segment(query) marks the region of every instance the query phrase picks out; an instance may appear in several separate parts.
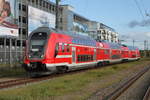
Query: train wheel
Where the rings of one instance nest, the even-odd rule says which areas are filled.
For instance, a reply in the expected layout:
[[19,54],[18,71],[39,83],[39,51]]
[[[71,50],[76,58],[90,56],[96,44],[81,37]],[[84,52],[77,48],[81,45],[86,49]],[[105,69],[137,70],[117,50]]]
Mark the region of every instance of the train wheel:
[[59,73],[63,73],[67,72],[68,68],[67,66],[58,66],[56,67],[57,69],[58,74]]
[[105,65],[104,64],[103,62],[98,62],[97,67],[101,67]]

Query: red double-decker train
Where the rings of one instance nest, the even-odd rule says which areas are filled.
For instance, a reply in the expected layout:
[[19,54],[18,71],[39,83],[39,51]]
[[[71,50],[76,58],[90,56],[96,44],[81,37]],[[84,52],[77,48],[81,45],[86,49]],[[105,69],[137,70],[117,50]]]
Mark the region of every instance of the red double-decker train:
[[91,38],[87,36],[83,36],[78,34],[65,33],[57,31],[57,32],[54,30],[47,27],[40,27],[31,33],[28,39],[26,49],[24,64],[24,68],[29,72],[33,74],[44,74],[58,72],[63,72],[85,68],[97,66],[101,66],[107,64],[122,62],[140,59],[140,54],[138,48],[137,48],[130,46],[121,45],[116,43],[102,42],[98,42]]

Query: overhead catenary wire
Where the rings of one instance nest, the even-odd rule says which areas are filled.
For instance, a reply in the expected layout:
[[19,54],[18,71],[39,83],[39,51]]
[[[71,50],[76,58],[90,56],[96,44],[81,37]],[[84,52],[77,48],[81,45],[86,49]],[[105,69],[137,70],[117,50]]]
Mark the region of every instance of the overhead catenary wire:
[[144,21],[145,18],[143,14],[142,10],[137,0],[134,0],[135,3]]
[[150,14],[147,12],[148,8],[144,6],[143,1],[144,0],[140,0],[142,8],[144,9],[145,15],[146,17],[150,17]]

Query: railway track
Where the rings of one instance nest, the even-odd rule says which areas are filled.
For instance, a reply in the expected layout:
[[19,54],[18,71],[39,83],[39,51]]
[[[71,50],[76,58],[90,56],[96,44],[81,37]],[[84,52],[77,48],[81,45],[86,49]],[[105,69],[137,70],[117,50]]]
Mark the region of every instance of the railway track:
[[28,83],[34,80],[32,79],[28,78],[30,79],[26,78],[23,78],[21,79],[10,80],[6,81],[0,82],[0,89],[2,89],[11,87],[24,84]]
[[[149,66],[145,68],[141,71],[135,75],[130,79],[126,82],[111,93],[104,98],[102,99],[105,100],[116,100],[120,95],[121,97],[121,93],[122,95],[129,87],[130,89],[130,85],[131,87],[133,83],[134,83],[143,75],[150,69],[150,66]],[[149,90],[145,96],[145,99],[142,100],[150,100],[150,99],[146,99],[149,97],[150,93],[150,88]]]
[[150,85],[149,88],[148,88],[146,93],[143,99],[144,100],[150,100]]
[[5,89],[16,87],[23,85],[27,85],[27,84],[40,82],[44,81],[49,80],[55,77],[59,77],[61,75],[57,74],[59,75],[52,75],[43,77],[35,78],[25,78],[12,80],[0,82],[0,90]]
[[84,72],[88,70],[90,70],[99,69],[103,67],[92,67],[88,69],[83,69],[72,71],[65,73],[53,74],[48,76],[33,78],[23,78],[11,80],[5,81],[0,82],[0,90],[4,89],[11,88],[23,85],[26,85],[30,83],[34,83],[44,81],[49,80],[53,78],[59,77],[70,74],[74,74]]
[[[89,70],[90,69],[84,69],[82,70],[83,69],[79,70],[73,71],[67,73],[59,74],[53,74],[49,76],[37,78],[23,78],[19,79],[11,80],[0,82],[0,90],[5,89],[16,87],[29,84],[30,83],[34,83],[38,82],[45,81],[49,80],[53,78],[59,77],[70,74],[74,74],[87,71],[88,70]],[[114,91],[114,92],[104,99],[105,100],[115,100],[115,98],[116,98],[124,91],[141,76],[150,69],[150,67],[148,67],[146,68],[132,78],[132,79],[125,83],[126,85],[128,82],[128,86],[123,87],[123,86]],[[95,68],[89,68],[91,69],[90,70],[99,69],[103,67],[97,67]],[[130,81],[132,80],[133,82]]]

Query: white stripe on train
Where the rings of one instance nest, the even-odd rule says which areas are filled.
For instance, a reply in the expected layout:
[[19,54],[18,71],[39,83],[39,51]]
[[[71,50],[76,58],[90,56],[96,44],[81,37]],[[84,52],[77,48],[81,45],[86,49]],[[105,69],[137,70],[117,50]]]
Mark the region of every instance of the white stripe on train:
[[72,58],[72,55],[57,55],[56,58]]

